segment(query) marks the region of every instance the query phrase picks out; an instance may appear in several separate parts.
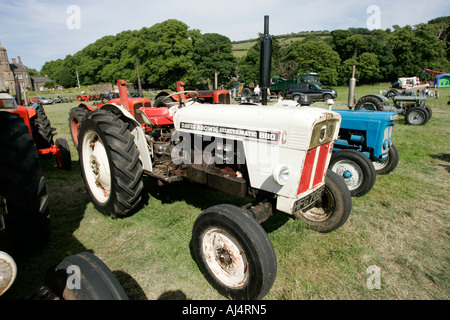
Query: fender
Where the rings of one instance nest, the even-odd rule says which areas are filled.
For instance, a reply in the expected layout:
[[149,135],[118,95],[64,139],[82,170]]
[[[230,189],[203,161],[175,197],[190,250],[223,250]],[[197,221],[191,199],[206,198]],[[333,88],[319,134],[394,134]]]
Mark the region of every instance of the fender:
[[84,103],[80,103],[82,104],[79,104],[79,107],[85,108],[89,110],[89,111],[93,111],[98,109],[96,108]]
[[140,155],[140,159],[142,163],[144,171],[153,172],[152,165],[151,154],[149,150],[148,151],[148,146],[144,131],[139,123],[135,119],[130,112],[123,107],[116,104],[106,104],[102,106],[102,110],[103,109],[112,111],[116,113],[118,112],[125,116],[133,128],[131,132],[134,137],[135,143],[139,150]]

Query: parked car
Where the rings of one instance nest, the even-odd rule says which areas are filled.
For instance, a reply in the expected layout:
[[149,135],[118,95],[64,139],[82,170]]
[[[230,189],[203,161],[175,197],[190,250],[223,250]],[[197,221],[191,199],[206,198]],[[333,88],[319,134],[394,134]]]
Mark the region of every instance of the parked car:
[[302,83],[298,84],[291,84],[288,89],[286,95],[286,99],[292,99],[296,101],[300,98],[301,94],[305,94],[309,96],[312,101],[322,100],[326,101],[329,99],[334,99],[337,97],[337,93],[335,90],[328,88],[322,88],[314,83]]
[[53,104],[55,102],[51,99],[46,97],[35,97],[38,98],[43,105],[49,104]]

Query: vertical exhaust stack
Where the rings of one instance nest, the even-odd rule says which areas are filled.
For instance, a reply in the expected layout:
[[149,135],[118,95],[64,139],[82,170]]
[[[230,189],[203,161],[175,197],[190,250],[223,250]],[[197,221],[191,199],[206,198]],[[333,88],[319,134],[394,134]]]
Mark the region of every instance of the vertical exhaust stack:
[[348,106],[349,110],[352,110],[354,106],[355,98],[355,90],[356,84],[355,71],[356,67],[357,66],[353,65],[352,76],[350,80],[349,81],[349,87],[348,102]]
[[262,105],[267,105],[268,91],[271,85],[271,73],[272,43],[272,39],[269,35],[269,16],[264,16],[264,35],[260,39],[260,82],[262,97]]

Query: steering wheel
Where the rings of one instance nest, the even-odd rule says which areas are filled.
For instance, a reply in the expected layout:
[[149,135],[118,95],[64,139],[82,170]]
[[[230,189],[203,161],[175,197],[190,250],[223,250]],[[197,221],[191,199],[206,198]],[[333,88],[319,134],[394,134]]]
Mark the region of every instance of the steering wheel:
[[[180,108],[181,107],[187,102],[194,100],[194,98],[198,97],[199,95],[197,91],[179,91],[181,92],[176,92],[164,97],[161,101],[161,103],[165,104],[167,106],[173,106],[179,104]],[[178,103],[177,101],[173,102],[166,102],[166,99],[168,99],[174,96],[178,96],[177,95],[180,97],[180,101]],[[183,101],[182,97],[182,94],[186,94],[195,95],[190,98],[184,99]]]

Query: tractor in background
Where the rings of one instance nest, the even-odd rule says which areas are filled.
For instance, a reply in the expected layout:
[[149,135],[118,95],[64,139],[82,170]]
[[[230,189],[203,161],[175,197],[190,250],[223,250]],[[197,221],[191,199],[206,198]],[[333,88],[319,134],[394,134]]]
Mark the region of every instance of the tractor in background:
[[56,160],[57,166],[62,169],[67,170],[71,170],[71,159],[70,148],[65,138],[59,138],[54,141],[55,129],[51,127],[51,124],[42,105],[36,102],[30,107],[25,107],[18,104],[12,96],[6,93],[0,93],[0,110],[19,115],[23,120],[34,140],[39,155],[44,157],[49,156],[53,156]]
[[[373,187],[376,181],[376,174],[388,174],[393,171],[397,167],[399,160],[399,155],[397,149],[392,141],[392,135],[395,122],[399,116],[394,112],[376,112],[373,110],[349,110],[333,109],[334,100],[330,99],[327,101],[329,110],[333,110],[341,115],[342,121],[337,139],[334,143],[333,152],[330,162],[330,169],[343,178],[347,185],[350,191],[352,196],[360,197],[368,193]],[[308,95],[300,95],[299,102],[299,106],[311,106],[312,100]]]
[[[69,126],[72,139],[75,147],[78,147],[78,140],[79,128],[82,123],[84,116],[91,111],[96,110],[107,104],[116,104],[124,108],[136,119],[142,124],[146,131],[150,131],[152,126],[158,125],[158,120],[155,120],[154,124],[147,126],[145,120],[148,119],[142,110],[147,110],[152,107],[151,99],[139,97],[129,97],[126,91],[128,91],[125,80],[119,80],[117,83],[119,90],[119,96],[107,101],[102,100],[100,103],[96,103],[92,106],[86,103],[82,103],[69,111]],[[163,119],[165,115],[162,109],[158,111],[160,117],[159,122],[164,121]]]
[[383,111],[394,112],[405,117],[405,124],[414,125],[425,125],[432,118],[432,110],[426,103],[427,98],[413,95],[395,94],[390,95],[394,105],[390,105],[388,97],[378,94],[372,94],[361,97],[356,103],[354,107],[355,110],[362,110]]
[[[230,104],[230,92],[227,90],[216,89],[218,90],[195,90],[196,94],[196,99],[199,103],[220,104]],[[154,107],[158,107],[165,106],[165,103],[162,103],[163,99],[166,103],[173,102],[178,102],[184,97],[181,95],[177,95],[164,91],[162,91],[156,95],[155,100]],[[182,81],[176,81],[176,92],[185,92],[185,83]],[[170,95],[172,96],[168,99],[165,98]]]
[[[0,74],[0,296],[4,295],[14,284],[18,276],[18,264],[44,247],[50,240],[50,218],[49,201],[39,155],[52,154],[57,158],[58,166],[68,170],[71,164],[70,151],[64,139],[58,139],[53,145],[53,131],[41,105],[28,108],[19,105],[13,97],[8,94]],[[49,269],[45,275],[44,285],[23,299],[30,300],[81,300],[106,299],[123,300],[129,299],[122,287],[111,271],[99,258],[88,252],[84,252],[74,255],[68,256]],[[74,265],[79,269],[78,285],[74,286],[72,275]]]

